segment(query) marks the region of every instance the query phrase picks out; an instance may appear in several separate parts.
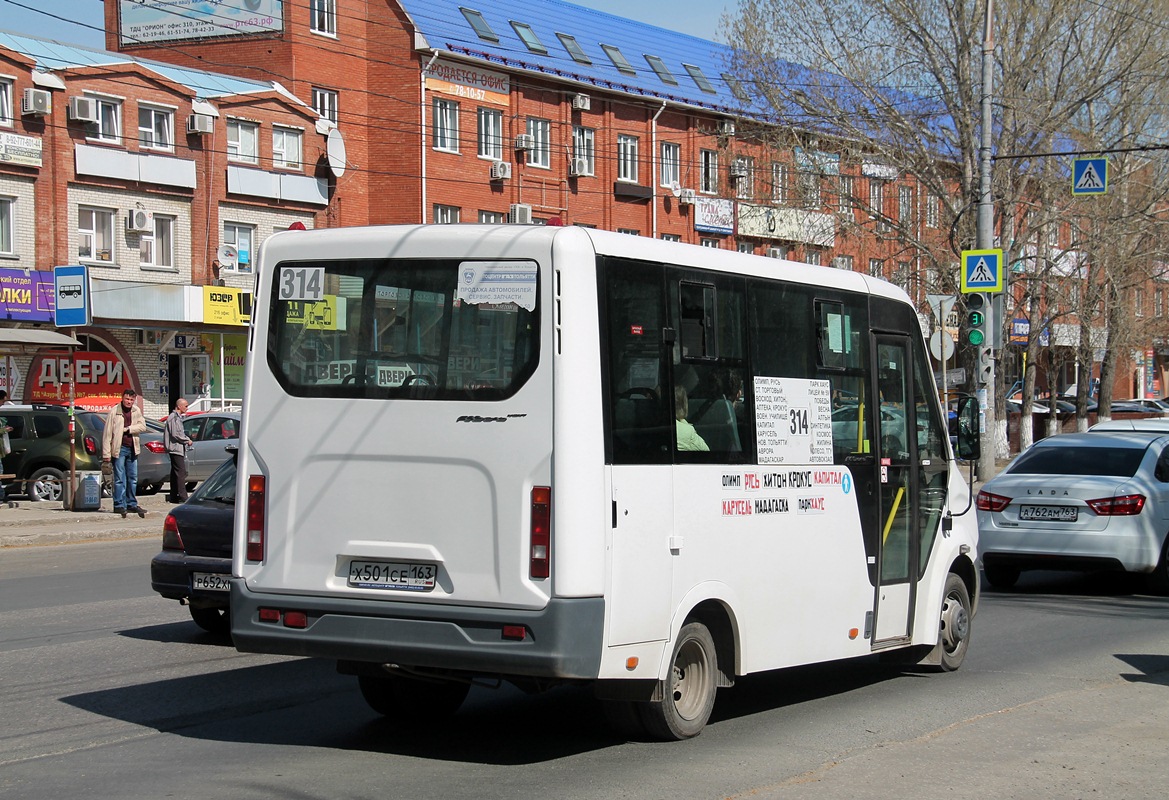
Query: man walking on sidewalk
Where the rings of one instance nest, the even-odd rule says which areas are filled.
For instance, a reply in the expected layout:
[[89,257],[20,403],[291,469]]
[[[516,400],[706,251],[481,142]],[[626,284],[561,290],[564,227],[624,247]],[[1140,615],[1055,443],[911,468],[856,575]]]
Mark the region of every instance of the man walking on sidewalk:
[[180,398],[166,421],[164,432],[164,441],[170,460],[171,467],[170,474],[171,493],[167,498],[168,502],[183,503],[188,499],[186,484],[187,473],[186,452],[193,442],[186,434],[183,422],[188,405],[188,400]]
[[134,512],[144,518],[147,512],[139,506],[136,496],[138,476],[138,456],[140,449],[139,434],[147,429],[143,414],[135,403],[136,393],[135,389],[127,388],[122,395],[121,402],[111,408],[106,420],[103,436],[103,468],[112,461],[113,473],[113,510],[124,518],[128,512]]

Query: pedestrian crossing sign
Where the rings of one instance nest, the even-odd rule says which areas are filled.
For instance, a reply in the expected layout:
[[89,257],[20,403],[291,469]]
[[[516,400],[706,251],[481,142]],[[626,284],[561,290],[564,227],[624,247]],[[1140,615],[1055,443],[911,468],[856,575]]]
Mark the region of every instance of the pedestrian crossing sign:
[[960,288],[962,293],[989,292],[1003,292],[1002,249],[988,249],[986,250],[962,250],[962,266]]
[[1074,159],[1073,164],[1073,176],[1072,195],[1088,195],[1103,194],[1107,193],[1108,175],[1107,158],[1091,158],[1089,159]]

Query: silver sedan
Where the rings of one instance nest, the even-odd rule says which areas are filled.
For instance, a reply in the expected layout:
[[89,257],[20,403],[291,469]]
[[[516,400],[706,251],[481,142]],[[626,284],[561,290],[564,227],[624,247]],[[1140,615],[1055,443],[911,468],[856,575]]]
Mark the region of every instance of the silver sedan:
[[1169,436],[1157,433],[1095,431],[1091,433],[1058,435],[1038,442],[1018,457],[1005,471],[984,485],[977,498],[980,547],[986,579],[993,587],[1010,588],[1024,569],[1113,570],[1147,574],[1152,590],[1169,595]]

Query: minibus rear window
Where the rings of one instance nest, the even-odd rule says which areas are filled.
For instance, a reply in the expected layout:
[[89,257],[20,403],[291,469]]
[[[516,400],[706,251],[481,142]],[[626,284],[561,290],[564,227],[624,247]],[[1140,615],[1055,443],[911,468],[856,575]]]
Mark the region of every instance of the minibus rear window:
[[530,260],[384,259],[284,262],[276,265],[270,304],[267,362],[285,390],[295,396],[378,397],[493,400],[513,395],[535,370],[539,344],[538,267]]

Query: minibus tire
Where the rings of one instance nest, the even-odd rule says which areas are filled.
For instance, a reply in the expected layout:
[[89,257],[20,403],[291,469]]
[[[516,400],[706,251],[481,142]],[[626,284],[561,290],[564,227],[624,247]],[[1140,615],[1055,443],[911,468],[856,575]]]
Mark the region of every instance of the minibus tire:
[[401,717],[412,720],[441,720],[453,715],[463,703],[469,691],[470,683],[449,681],[429,681],[417,680],[395,675],[380,676],[358,675],[358,682],[363,698],[375,712],[388,717]]
[[713,709],[716,692],[717,658],[715,644],[708,629],[702,623],[690,622],[681,629],[672,654],[670,669],[661,699],[640,705],[642,719],[648,733],[655,738],[665,740],[679,740],[693,737],[699,734],[705,726]]
[[970,637],[971,609],[969,594],[964,580],[955,573],[949,573],[946,581],[941,611],[937,669],[945,672],[956,671],[963,662],[968,649]]

